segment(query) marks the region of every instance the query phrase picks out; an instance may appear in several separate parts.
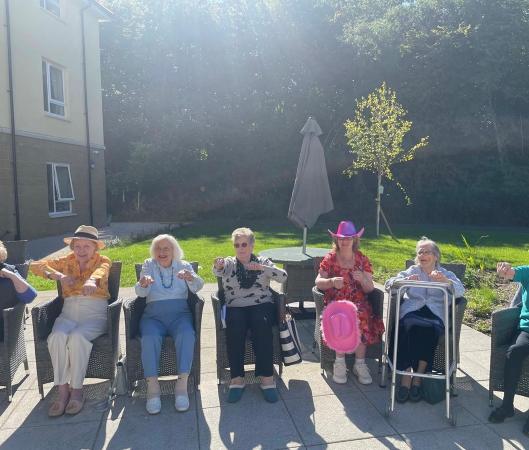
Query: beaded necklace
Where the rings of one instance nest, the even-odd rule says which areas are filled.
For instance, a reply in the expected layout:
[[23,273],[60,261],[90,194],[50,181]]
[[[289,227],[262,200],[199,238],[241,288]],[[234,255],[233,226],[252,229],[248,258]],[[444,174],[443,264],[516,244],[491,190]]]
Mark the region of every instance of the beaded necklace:
[[168,285],[167,286],[164,282],[164,278],[161,270],[160,265],[157,265],[161,281],[163,288],[168,289],[172,288],[173,284],[174,276],[174,269],[172,265],[171,266],[171,275],[170,284]]

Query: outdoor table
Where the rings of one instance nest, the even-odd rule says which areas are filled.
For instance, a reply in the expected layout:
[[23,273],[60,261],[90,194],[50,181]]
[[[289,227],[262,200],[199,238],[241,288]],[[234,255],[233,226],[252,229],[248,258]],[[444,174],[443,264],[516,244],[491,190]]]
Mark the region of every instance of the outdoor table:
[[275,248],[262,251],[258,254],[270,259],[275,263],[282,264],[288,275],[287,280],[283,286],[283,291],[286,297],[286,303],[299,302],[300,309],[303,309],[303,301],[312,298],[312,289],[314,285],[317,269],[315,266],[329,251],[329,249],[307,247],[303,253],[302,247],[287,247],[285,248]]

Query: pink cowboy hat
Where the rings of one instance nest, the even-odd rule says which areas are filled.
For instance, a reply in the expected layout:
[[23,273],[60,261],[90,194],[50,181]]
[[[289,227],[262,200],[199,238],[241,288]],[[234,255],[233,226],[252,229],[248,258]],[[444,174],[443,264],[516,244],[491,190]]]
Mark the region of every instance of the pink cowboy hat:
[[328,231],[333,238],[348,238],[361,237],[364,232],[364,227],[359,231],[357,232],[354,224],[350,221],[341,221],[338,226],[336,232]]
[[350,353],[354,352],[360,343],[360,333],[358,321],[358,315],[356,306],[351,302],[346,300],[332,301],[324,310],[322,316],[322,336],[327,346],[336,351],[342,353]]

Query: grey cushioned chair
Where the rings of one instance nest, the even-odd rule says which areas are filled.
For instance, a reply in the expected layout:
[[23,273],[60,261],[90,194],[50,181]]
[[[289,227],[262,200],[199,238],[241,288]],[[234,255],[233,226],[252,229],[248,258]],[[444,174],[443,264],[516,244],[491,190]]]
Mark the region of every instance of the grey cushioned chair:
[[[520,284],[517,290],[513,297],[510,307],[496,311],[492,313],[491,342],[490,370],[489,375],[489,400],[490,406],[492,406],[494,391],[504,391],[504,369],[506,352],[509,346],[513,344],[513,339],[518,329],[521,305],[522,288]],[[529,397],[529,358],[526,358],[523,363],[520,379],[517,387],[516,394]]]
[[[12,401],[13,391],[12,384],[13,378],[20,365],[22,362],[27,373],[29,368],[25,344],[24,333],[24,313],[26,305],[18,300],[14,287],[5,285],[5,289],[0,292],[1,315],[0,320],[0,385],[6,386],[8,401]],[[20,275],[26,278],[28,273],[29,263],[15,265]]]
[[[221,308],[224,303],[224,291],[220,276],[217,279],[219,290],[211,296],[215,322],[216,336],[216,354],[217,376],[218,384],[227,383],[231,380],[229,365],[226,338],[226,329],[222,327],[221,316]],[[281,347],[278,324],[284,321],[285,317],[285,296],[272,290],[273,299],[276,306],[277,316],[277,324],[273,326],[273,363],[278,365],[279,373],[279,377],[282,377],[283,366],[283,362],[281,354]],[[255,365],[255,355],[250,334],[246,339],[244,362],[245,365]],[[245,370],[245,382],[248,384],[258,382],[253,370]]]
[[[314,340],[320,354],[320,365],[322,373],[326,370],[332,371],[333,364],[336,357],[335,351],[329,348],[322,339],[321,324],[321,316],[323,312],[323,301],[324,293],[314,286],[312,291],[316,309],[316,317],[314,333]],[[368,294],[368,300],[372,307],[374,314],[381,318],[383,317],[384,297],[384,293],[379,289],[375,288],[372,292]],[[383,340],[382,342],[367,346],[366,358],[369,358],[378,360],[380,369],[382,359],[383,347]],[[349,369],[352,370],[355,354],[346,354],[346,363]]]
[[[141,359],[141,353],[140,320],[146,305],[146,300],[143,296],[130,299],[124,300],[123,307],[125,320],[126,352],[126,365],[129,395],[133,392],[136,382],[145,378]],[[197,295],[189,291],[188,302],[193,313],[193,319],[196,336],[193,360],[189,381],[196,389],[200,383],[200,347],[201,325],[204,301]],[[159,371],[159,376],[166,376],[177,375],[176,352],[174,342],[171,336],[166,336],[163,341],[160,358]],[[142,264],[136,264],[135,267],[137,280],[139,280]],[[192,262],[193,270],[198,274],[198,262]]]
[[[118,298],[122,263],[114,261],[109,272],[108,285],[110,295],[107,311],[107,332],[94,340],[86,374],[86,378],[108,379],[113,387],[116,371],[116,364],[120,356],[119,335],[119,319],[122,300]],[[57,285],[59,295],[54,299],[41,305],[33,307],[31,311],[33,322],[35,352],[39,392],[44,399],[44,393],[43,384],[53,382],[53,368],[50,355],[48,350],[47,339],[52,330],[54,322],[61,312],[64,302],[60,281]]]

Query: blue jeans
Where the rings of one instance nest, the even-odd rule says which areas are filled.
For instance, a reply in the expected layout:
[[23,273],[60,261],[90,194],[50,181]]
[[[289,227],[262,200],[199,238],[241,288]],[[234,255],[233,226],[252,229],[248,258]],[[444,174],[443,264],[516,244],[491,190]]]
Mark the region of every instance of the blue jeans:
[[158,370],[162,344],[165,336],[170,335],[175,343],[178,374],[190,374],[193,359],[195,340],[195,331],[193,326],[192,315],[188,308],[187,299],[169,300],[155,301],[147,304],[141,319],[140,324],[142,351],[142,361],[145,377],[151,377],[158,376]]

